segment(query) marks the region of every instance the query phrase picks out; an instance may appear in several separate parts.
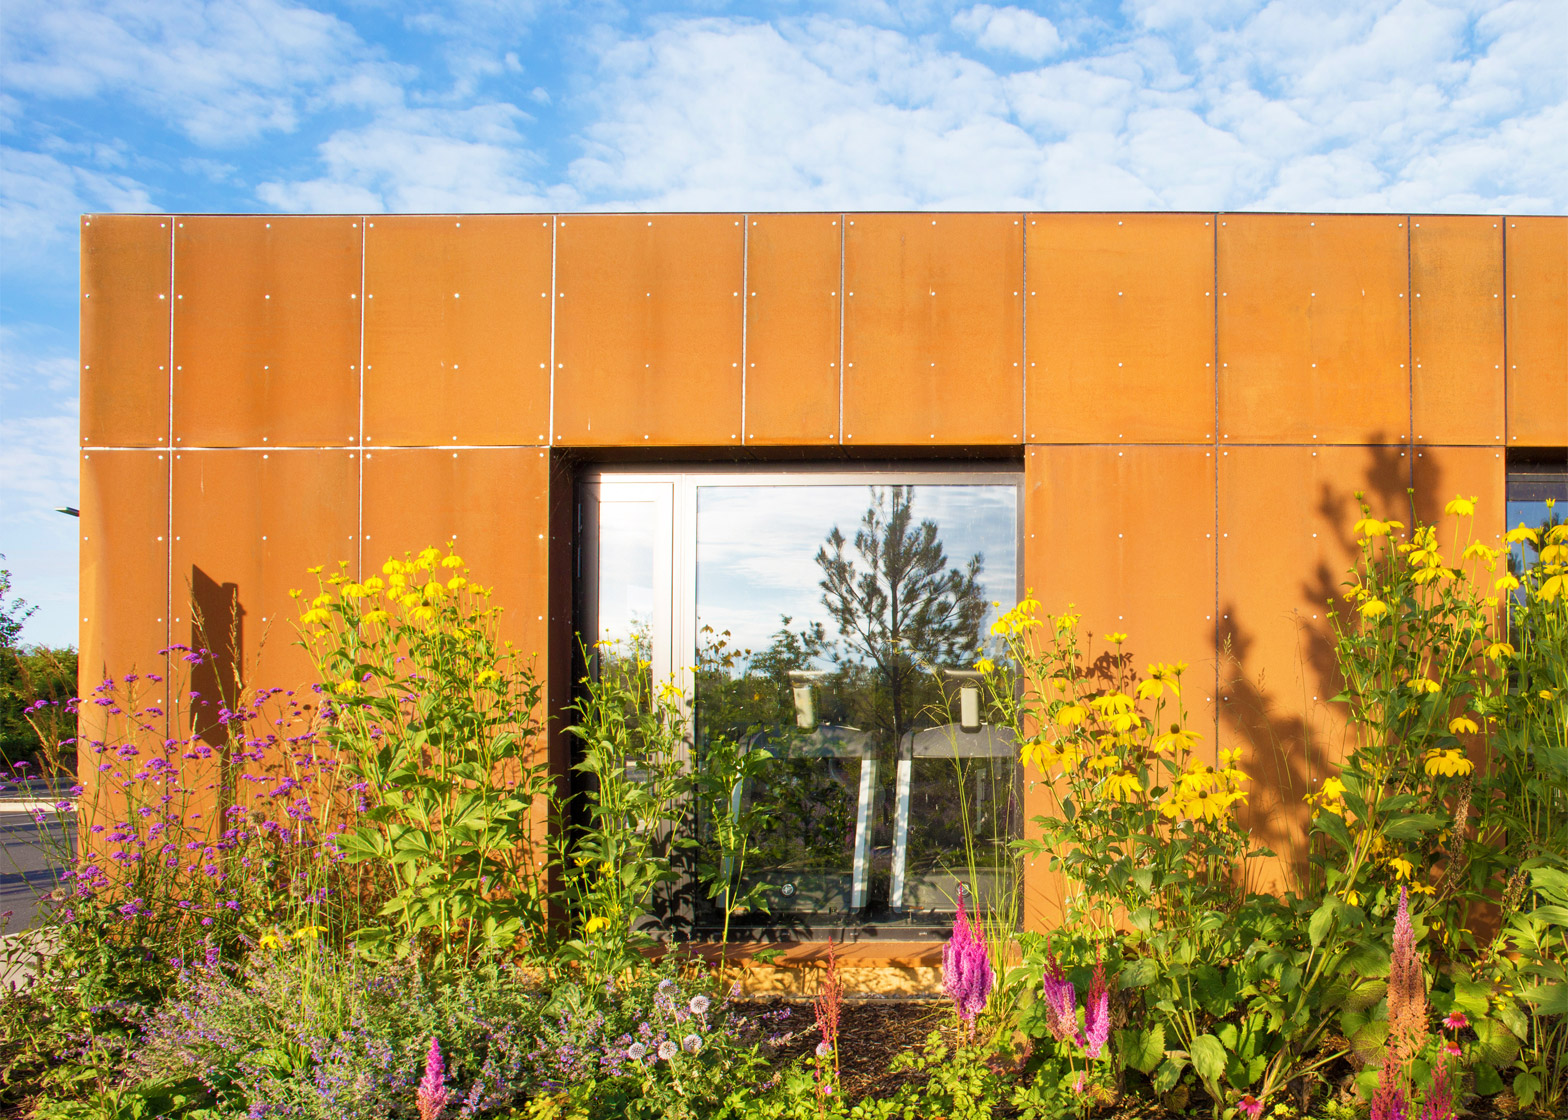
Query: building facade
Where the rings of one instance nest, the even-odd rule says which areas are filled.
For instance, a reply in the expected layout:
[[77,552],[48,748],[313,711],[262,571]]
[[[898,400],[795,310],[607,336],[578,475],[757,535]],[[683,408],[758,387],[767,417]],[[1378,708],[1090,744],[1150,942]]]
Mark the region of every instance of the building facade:
[[[505,609],[509,636],[538,655],[554,717],[570,698],[576,632],[645,642],[657,671],[681,672],[723,630],[746,651],[829,611],[822,548],[832,526],[851,539],[865,509],[913,486],[914,520],[941,522],[952,571],[985,549],[976,592],[997,603],[1030,588],[1048,612],[1074,604],[1088,633],[1125,632],[1136,663],[1186,661],[1192,719],[1212,747],[1243,746],[1254,781],[1245,815],[1256,837],[1288,859],[1306,833],[1305,795],[1341,749],[1326,612],[1352,559],[1357,493],[1385,516],[1436,518],[1453,495],[1478,496],[1477,534],[1498,543],[1511,499],[1527,505],[1568,488],[1568,219],[1556,217],[1265,214],[739,213],[390,216],[89,215],[82,219],[81,638],[83,685],[156,662],[158,649],[193,640],[193,612],[239,619],[232,650],[256,683],[298,685],[309,677],[288,594],[310,566],[342,560],[368,575],[388,556],[451,540]],[[825,914],[883,908],[865,928],[893,934],[917,898],[919,803],[939,793],[849,747],[820,748],[861,837],[842,846],[843,892],[776,879]],[[1046,877],[1025,871],[1026,925],[1046,923],[1053,903]],[[565,771],[569,747],[557,733],[550,762]]]

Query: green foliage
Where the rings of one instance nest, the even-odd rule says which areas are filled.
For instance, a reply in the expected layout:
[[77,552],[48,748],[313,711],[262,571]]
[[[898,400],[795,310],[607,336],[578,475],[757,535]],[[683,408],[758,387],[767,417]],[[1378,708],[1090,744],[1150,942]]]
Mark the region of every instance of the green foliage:
[[383,574],[358,584],[335,572],[326,577],[300,619],[332,712],[323,734],[357,779],[355,787],[364,803],[354,828],[339,840],[349,858],[382,867],[393,885],[378,914],[354,934],[364,952],[459,961],[479,950],[509,947],[521,937],[540,939],[546,934],[545,798],[549,789],[538,709],[541,692],[531,662],[498,636],[499,611],[487,606],[489,590],[469,583],[461,557],[429,547],[413,558],[387,560]]

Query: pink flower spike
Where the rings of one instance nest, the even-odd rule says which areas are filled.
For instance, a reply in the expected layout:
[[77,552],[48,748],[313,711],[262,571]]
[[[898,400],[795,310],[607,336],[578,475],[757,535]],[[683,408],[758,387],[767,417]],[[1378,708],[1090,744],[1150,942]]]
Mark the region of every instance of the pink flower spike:
[[1109,1037],[1110,1023],[1108,1003],[1109,994],[1102,962],[1097,960],[1090,989],[1085,1001],[1085,1020],[1083,1033],[1079,1035],[1079,1041],[1089,1058],[1094,1059],[1099,1057]]
[[1443,1026],[1447,1029],[1457,1031],[1465,1029],[1469,1026],[1467,1018],[1461,1011],[1453,1011],[1443,1020]]
[[1076,993],[1072,984],[1067,978],[1053,953],[1045,966],[1043,978],[1044,997],[1050,1012],[1048,1027],[1055,1039],[1062,1041],[1074,1036],[1077,1030]]
[[1248,1093],[1238,1101],[1238,1109],[1250,1120],[1258,1120],[1263,1110],[1263,1102]]
[[448,1099],[448,1090],[445,1084],[445,1068],[437,1038],[432,1036],[426,1059],[424,1075],[417,1088],[416,1101],[421,1120],[439,1120],[444,1113]]

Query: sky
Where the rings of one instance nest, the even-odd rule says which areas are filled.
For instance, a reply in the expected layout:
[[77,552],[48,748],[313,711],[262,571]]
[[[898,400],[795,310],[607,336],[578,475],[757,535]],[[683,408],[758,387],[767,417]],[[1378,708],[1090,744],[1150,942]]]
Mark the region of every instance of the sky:
[[78,215],[91,212],[1007,209],[1264,210],[1564,213],[1568,208],[1568,3],[1560,0],[1080,0],[1022,6],[886,0],[625,5],[587,0],[364,0],[312,5],[276,0],[5,0],[0,15],[0,547],[19,594],[38,606],[23,641],[75,644],[76,527],[52,507],[76,504]]

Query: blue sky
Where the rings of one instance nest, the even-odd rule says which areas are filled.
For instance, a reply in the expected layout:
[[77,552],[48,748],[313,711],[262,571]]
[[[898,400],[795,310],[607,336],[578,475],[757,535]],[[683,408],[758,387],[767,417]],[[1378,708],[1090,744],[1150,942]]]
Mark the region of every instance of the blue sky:
[[75,528],[49,507],[75,503],[77,215],[92,211],[463,211],[468,210],[1001,208],[1564,212],[1568,201],[1568,4],[1561,0],[1073,0],[1022,7],[925,2],[623,4],[537,0],[364,0],[313,6],[281,0],[5,0],[0,39],[0,544],[19,593],[40,606],[23,640],[75,642]]

